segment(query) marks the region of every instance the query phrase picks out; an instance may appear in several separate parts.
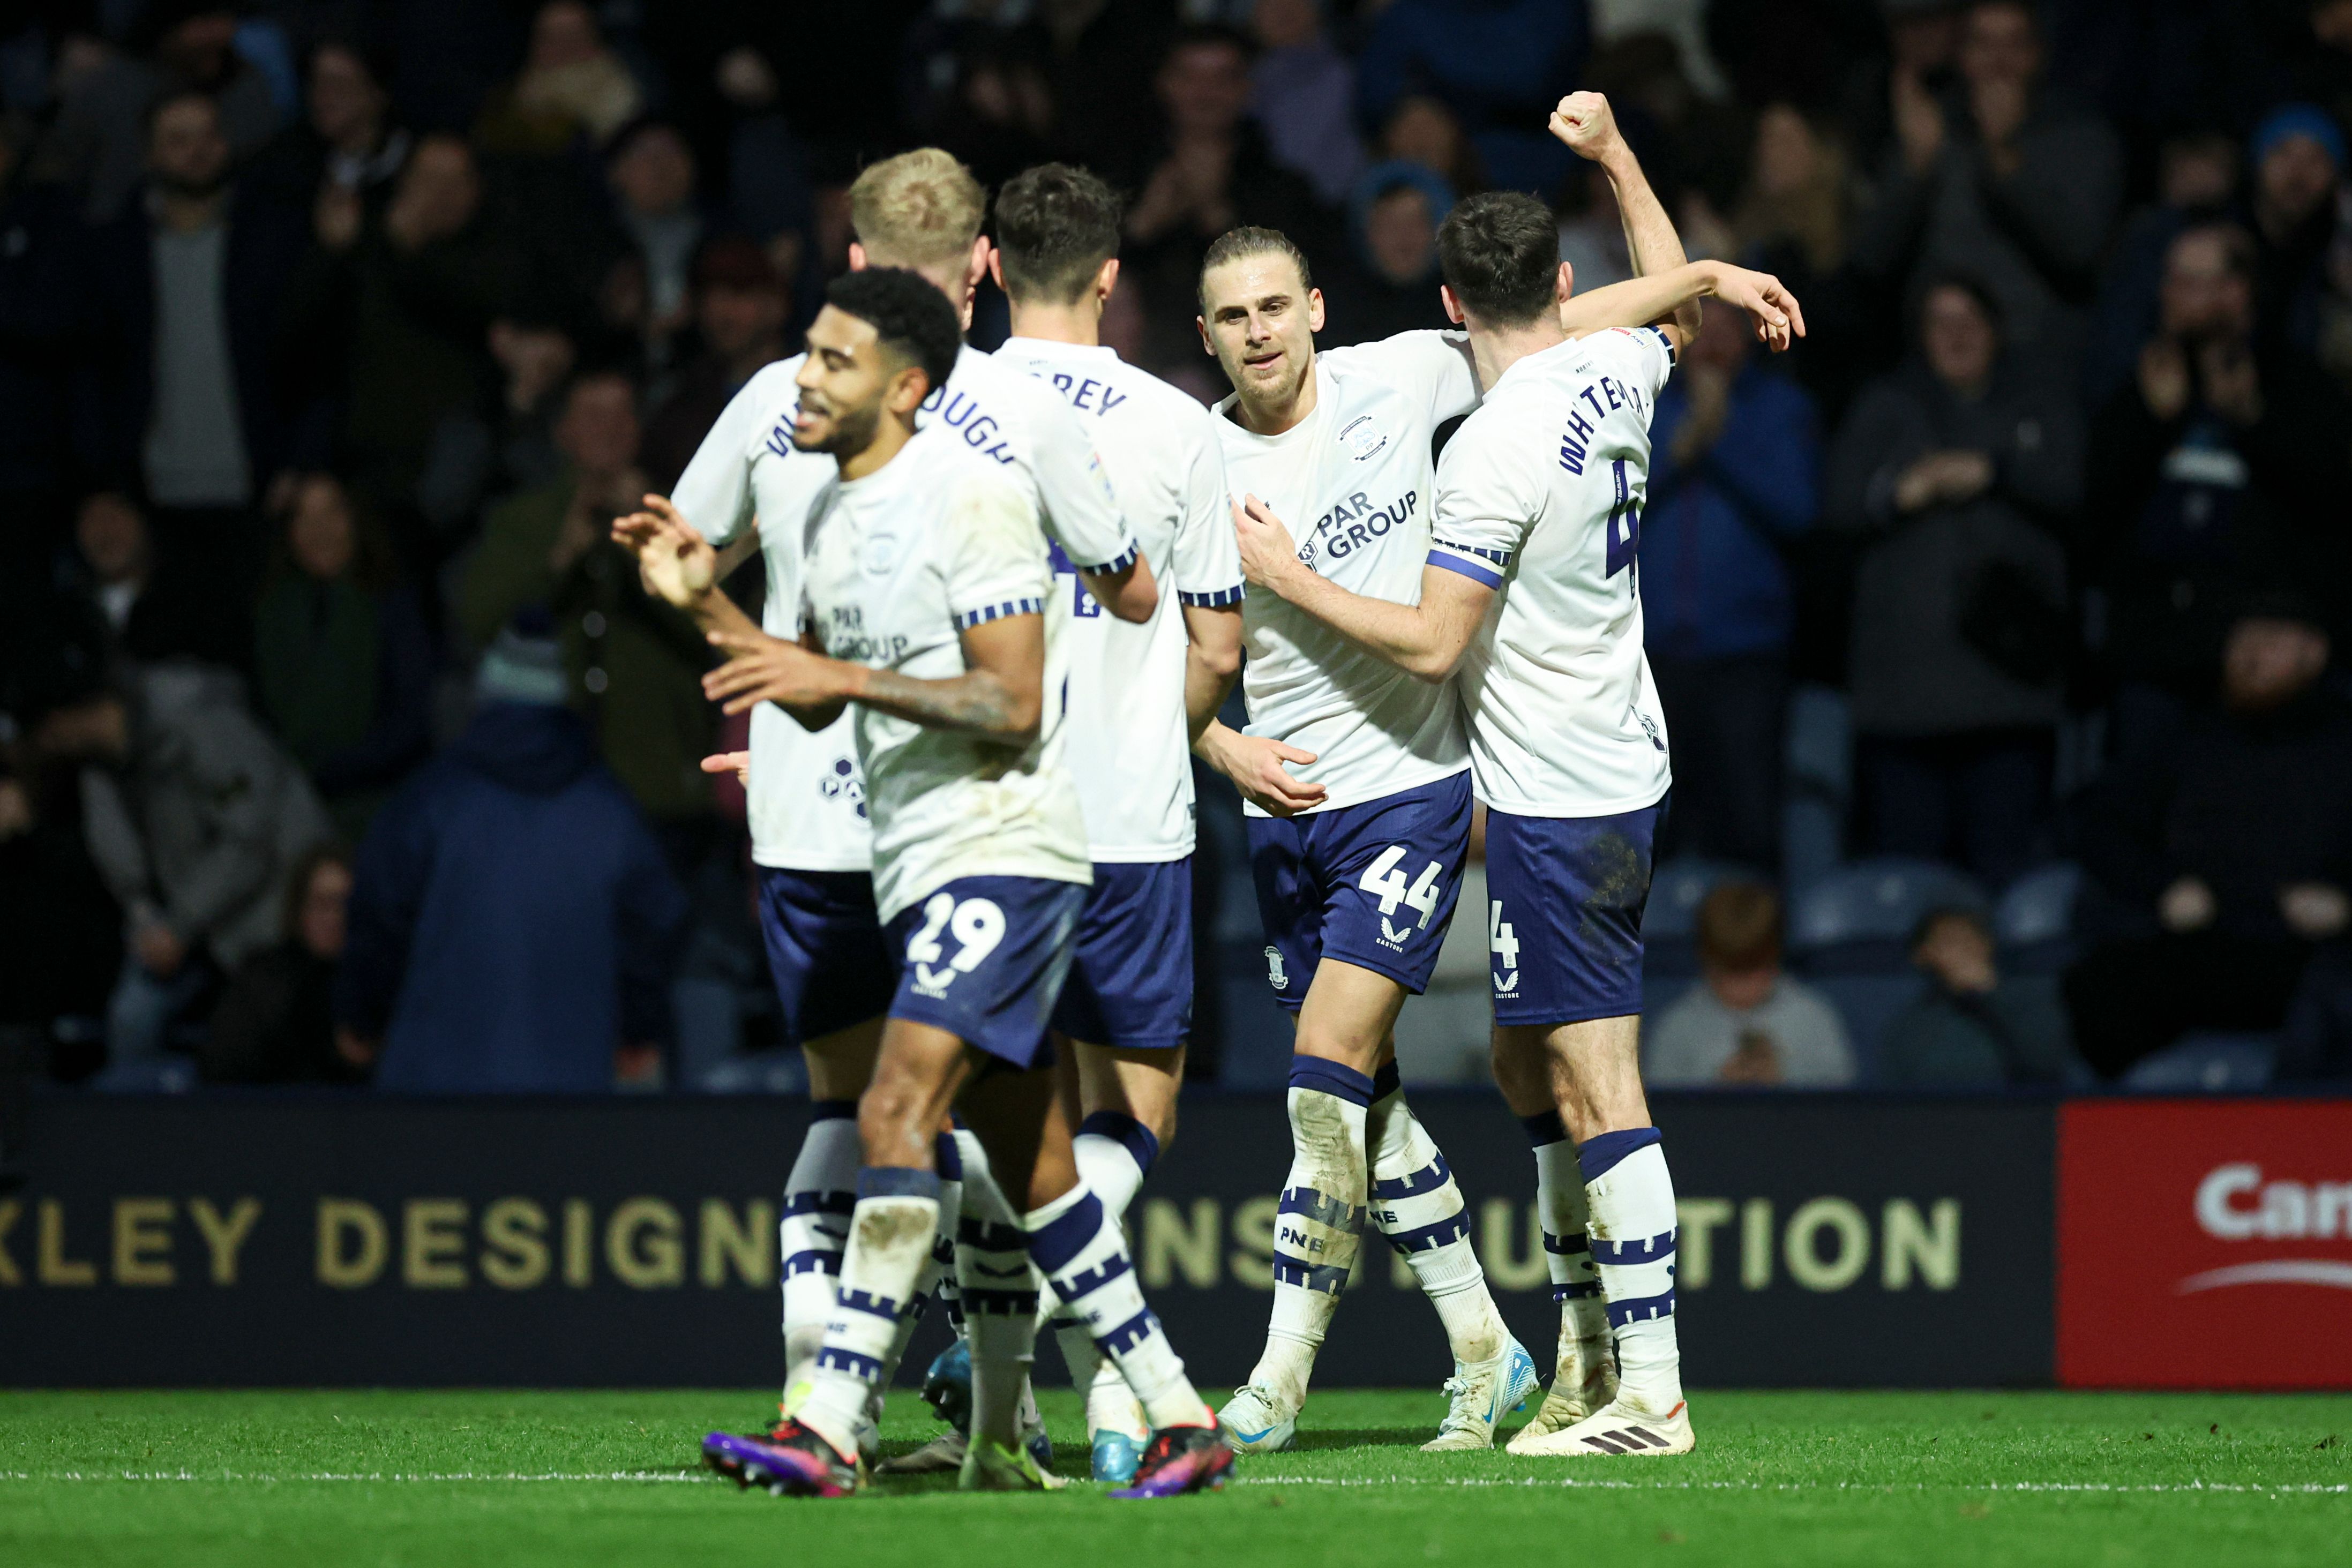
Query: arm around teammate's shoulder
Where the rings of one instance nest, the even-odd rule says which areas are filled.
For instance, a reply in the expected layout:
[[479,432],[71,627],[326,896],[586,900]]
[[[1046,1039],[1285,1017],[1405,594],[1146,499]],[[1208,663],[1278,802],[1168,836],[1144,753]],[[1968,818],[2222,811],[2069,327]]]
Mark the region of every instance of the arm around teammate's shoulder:
[[1424,572],[1420,603],[1409,604],[1354,593],[1327,579],[1298,559],[1286,526],[1254,495],[1233,507],[1244,575],[1249,583],[1266,590],[1383,661],[1433,684],[1450,678],[1483,620],[1500,573],[1473,576],[1433,558]]

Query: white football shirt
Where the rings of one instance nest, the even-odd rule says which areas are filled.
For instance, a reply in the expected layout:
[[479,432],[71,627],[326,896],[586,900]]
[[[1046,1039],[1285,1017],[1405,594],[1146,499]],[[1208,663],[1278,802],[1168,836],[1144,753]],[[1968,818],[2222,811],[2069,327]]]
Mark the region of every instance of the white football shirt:
[[[1413,330],[1380,341],[1316,354],[1317,405],[1306,420],[1277,436],[1256,436],[1235,421],[1232,395],[1216,407],[1228,484],[1235,497],[1255,493],[1289,527],[1303,562],[1355,594],[1416,604],[1429,550],[1434,476],[1431,448],[1436,425],[1477,405],[1478,391],[1465,333]],[[1249,731],[1314,752],[1318,761],[1291,769],[1297,778],[1326,787],[1325,810],[1377,800],[1464,771],[1468,760],[1456,699],[1448,685],[1426,683],[1374,656],[1268,591],[1253,587],[1244,599]]]
[[[766,579],[763,629],[781,639],[797,639],[803,589],[800,526],[813,500],[837,476],[837,465],[830,455],[799,452],[791,442],[799,393],[794,380],[805,356],[797,354],[761,368],[730,400],[674,488],[671,499],[687,520],[715,545],[725,548],[747,527],[757,522]],[[865,872],[872,859],[864,789],[848,716],[814,735],[772,704],[761,703],[751,711],[748,800],[754,862],[764,866],[818,872]]]
[[1053,390],[1077,416],[1108,473],[1118,507],[1161,589],[1155,613],[1142,624],[1119,621],[1093,600],[1063,549],[1055,550],[1055,593],[1070,613],[1067,758],[1080,792],[1092,858],[1097,862],[1166,862],[1188,855],[1194,847],[1193,791],[1183,698],[1188,636],[1181,607],[1239,604],[1244,590],[1219,442],[1212,414],[1189,394],[1122,361],[1112,349],[1015,338],[996,357]]
[[1503,374],[1447,446],[1439,468],[1432,561],[1499,588],[1499,601],[1467,651],[1457,679],[1467,718],[1475,794],[1493,810],[1536,817],[1601,817],[1654,804],[1672,783],[1666,729],[1643,652],[1637,554],[1651,452],[1650,424],[1656,397],[1674,368],[1668,340],[1654,327],[1605,330],[1521,358]]
[[[803,597],[800,523],[810,501],[838,472],[832,456],[798,452],[791,443],[802,354],[763,367],[731,399],[674,489],[672,501],[706,538],[723,548],[757,518],[768,583],[762,626],[773,636],[795,638]],[[1118,570],[1135,549],[1098,460],[1075,414],[1047,390],[966,346],[947,382],[918,413],[918,428],[942,423],[971,452],[997,463],[1022,488],[1068,555],[1096,569]],[[866,871],[872,862],[865,796],[848,718],[813,736],[772,704],[761,704],[751,716],[749,808],[756,864],[811,871]]]
[[[830,656],[922,679],[950,679],[965,673],[961,632],[1003,615],[1042,614],[1055,581],[1035,507],[1012,474],[937,426],[920,433],[882,470],[854,482],[837,478],[819,494],[803,517],[806,621]],[[1009,874],[1087,884],[1092,873],[1075,784],[1060,760],[1065,717],[1055,700],[1067,653],[1048,616],[1045,705],[1038,737],[1020,752],[972,734],[925,727],[861,703],[850,706],[873,829],[873,871],[878,915],[885,922],[953,879]]]

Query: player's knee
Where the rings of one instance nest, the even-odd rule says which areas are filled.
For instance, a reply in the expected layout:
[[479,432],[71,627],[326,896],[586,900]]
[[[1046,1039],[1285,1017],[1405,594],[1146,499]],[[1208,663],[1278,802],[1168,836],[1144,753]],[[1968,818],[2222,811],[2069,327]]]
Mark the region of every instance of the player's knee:
[[877,1078],[860,1099],[858,1125],[867,1165],[903,1166],[928,1164],[927,1154],[933,1143],[933,1129],[927,1113],[929,1097],[916,1092],[914,1086],[887,1074]]

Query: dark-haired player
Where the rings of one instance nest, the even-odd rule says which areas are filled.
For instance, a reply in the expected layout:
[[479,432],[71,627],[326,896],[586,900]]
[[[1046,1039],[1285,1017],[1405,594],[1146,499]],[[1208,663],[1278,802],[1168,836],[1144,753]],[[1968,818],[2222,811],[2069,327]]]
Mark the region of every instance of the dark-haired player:
[[1654,831],[1671,782],[1665,730],[1643,655],[1635,568],[1654,400],[1696,325],[1698,297],[1717,293],[1754,307],[1766,340],[1783,349],[1802,319],[1773,279],[1714,264],[1685,267],[1678,240],[1597,94],[1563,99],[1552,129],[1581,154],[1603,162],[1621,197],[1638,279],[1574,300],[1551,214],[1535,198],[1501,193],[1465,200],[1440,227],[1447,313],[1464,325],[1486,397],[1446,448],[1438,471],[1426,567],[1412,595],[1356,591],[1316,570],[1313,541],[1300,549],[1273,507],[1254,497],[1236,520],[1251,584],[1365,659],[1441,692],[1458,664],[1475,791],[1486,808],[1496,1080],[1536,1145],[1546,1247],[1563,1314],[1559,1373],[1541,1413],[1508,1444],[1513,1454],[1683,1453],[1693,1446],[1673,1324],[1676,1219],[1673,1188],[1638,1078],[1641,932]]
[[[869,1076],[896,970],[875,913],[866,795],[846,720],[812,735],[764,704],[751,714],[747,779],[761,930],[786,1025],[808,1061],[814,1117],[785,1184],[780,1249],[786,1407],[792,1405],[830,1316],[859,1155],[854,1106]],[[704,580],[691,592],[676,576],[680,555],[707,540],[728,549],[712,577],[756,546],[764,557],[770,630],[790,636],[801,597],[800,542],[787,524],[833,476],[833,464],[796,450],[791,439],[802,355],[764,367],[730,401],[677,485],[672,505],[658,498],[616,526],[616,535],[637,550],[649,586],[694,613],[707,629],[742,632],[751,623]],[[1079,419],[1048,390],[988,355],[965,348],[918,414],[918,426],[941,423],[968,449],[994,462],[1032,495],[1063,558],[1077,562],[1091,601],[1118,619],[1148,619],[1158,602],[1150,567],[1140,564]],[[961,162],[939,149],[920,149],[870,165],[851,187],[852,266],[907,267],[925,277],[966,321],[973,287],[986,267],[985,193]],[[965,1437],[960,1429],[891,1468],[954,1467]],[[951,1263],[957,1204],[950,1202],[934,1264]],[[951,1148],[943,1152],[950,1200],[961,1186]]]
[[[1213,717],[1239,666],[1241,578],[1220,446],[1211,416],[1193,397],[1125,361],[1099,341],[1099,317],[1119,277],[1120,203],[1107,184],[1086,170],[1046,163],[1009,180],[995,197],[993,272],[1010,299],[1013,337],[995,355],[1058,393],[1083,424],[1162,595],[1150,619],[1133,624],[1105,615],[1083,581],[1057,554],[1055,592],[1070,608],[1067,753],[1084,811],[1093,879],[1054,1030],[1075,1048],[1061,1053],[1063,1093],[1077,1126],[1078,1168],[1115,1218],[1122,1215],[1173,1131],[1193,998],[1192,854],[1195,843],[1190,741]],[[1062,1326],[1059,1335],[1075,1380],[1088,1391],[1087,1421],[1096,1479],[1125,1480],[1150,1433],[1132,1393],[1094,1352],[1083,1327]]]
[[[956,364],[961,325],[937,287],[912,272],[878,267],[836,279],[809,334],[790,440],[798,450],[830,455],[837,475],[794,518],[803,574],[800,643],[750,632],[723,634],[736,655],[706,684],[733,709],[772,701],[813,733],[850,714],[872,821],[876,910],[903,962],[857,1120],[862,1155],[835,1310],[794,1413],[764,1438],[713,1433],[705,1441],[713,1462],[749,1481],[793,1495],[839,1496],[860,1484],[858,1441],[879,1378],[931,1256],[941,1207],[935,1134],[951,1108],[961,1110],[1012,1212],[967,1214],[961,1242],[1011,1319],[1034,1319],[1041,1276],[1087,1327],[1142,1402],[1156,1429],[1128,1496],[1166,1495],[1221,1484],[1232,1457],[1143,1298],[1116,1221],[1077,1176],[1067,1121],[1049,1075],[1033,1071],[1066,973],[1090,873],[1075,787],[1062,760],[1064,649],[1045,611],[1054,579],[1034,499],[999,463],[937,423],[917,434],[917,411]],[[1052,1483],[1019,1442],[1018,1385],[992,1387],[982,1368],[962,1481],[967,1490],[1042,1490]]]

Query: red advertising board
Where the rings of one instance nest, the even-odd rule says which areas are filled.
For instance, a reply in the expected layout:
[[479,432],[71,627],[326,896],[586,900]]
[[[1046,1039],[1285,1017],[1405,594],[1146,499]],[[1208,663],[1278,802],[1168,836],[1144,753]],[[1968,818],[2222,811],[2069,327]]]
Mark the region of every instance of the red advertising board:
[[2352,1102],[2113,1101],[2072,1102],[2062,1108],[2057,1147],[2057,1379],[2070,1387],[2352,1388]]

